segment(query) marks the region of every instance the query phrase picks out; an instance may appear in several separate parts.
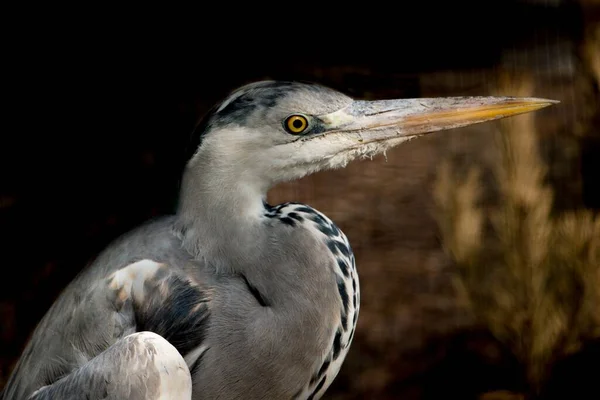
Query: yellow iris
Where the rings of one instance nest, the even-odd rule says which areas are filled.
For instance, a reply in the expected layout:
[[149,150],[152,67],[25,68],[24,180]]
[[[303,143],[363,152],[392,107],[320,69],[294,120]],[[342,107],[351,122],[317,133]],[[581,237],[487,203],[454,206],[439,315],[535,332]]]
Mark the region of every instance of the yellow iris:
[[291,133],[296,134],[302,133],[308,126],[308,122],[307,118],[301,115],[292,115],[286,119],[285,124],[286,129]]

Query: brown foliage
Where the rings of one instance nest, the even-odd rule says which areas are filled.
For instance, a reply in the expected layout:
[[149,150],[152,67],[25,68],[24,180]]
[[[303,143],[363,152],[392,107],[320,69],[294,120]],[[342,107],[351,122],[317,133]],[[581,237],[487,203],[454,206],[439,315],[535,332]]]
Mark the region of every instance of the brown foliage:
[[[500,159],[492,169],[500,194],[500,202],[492,206],[481,205],[480,172],[476,167],[459,183],[449,162],[441,165],[435,189],[435,195],[444,247],[461,270],[458,286],[474,313],[499,340],[508,346],[526,368],[528,380],[534,391],[541,387],[553,363],[562,357],[575,351],[586,340],[600,337],[600,217],[583,210],[554,215],[552,206],[554,193],[545,181],[547,169],[537,152],[537,137],[533,113],[502,121],[502,131],[499,137],[502,151]],[[513,80],[501,80],[501,89],[523,96],[531,96],[530,80],[519,77],[520,87],[512,87]]]

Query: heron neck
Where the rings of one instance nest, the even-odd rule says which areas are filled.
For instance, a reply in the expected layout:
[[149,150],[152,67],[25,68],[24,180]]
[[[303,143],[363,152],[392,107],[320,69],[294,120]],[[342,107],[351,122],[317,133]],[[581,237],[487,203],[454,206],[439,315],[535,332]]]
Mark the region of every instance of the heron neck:
[[256,244],[259,239],[261,221],[264,215],[264,201],[267,189],[254,180],[244,178],[244,171],[236,171],[226,168],[205,168],[189,167],[184,173],[178,215],[178,226],[183,237],[185,247],[194,255],[208,257],[215,260],[229,260],[236,256],[235,251],[246,256],[255,252]]

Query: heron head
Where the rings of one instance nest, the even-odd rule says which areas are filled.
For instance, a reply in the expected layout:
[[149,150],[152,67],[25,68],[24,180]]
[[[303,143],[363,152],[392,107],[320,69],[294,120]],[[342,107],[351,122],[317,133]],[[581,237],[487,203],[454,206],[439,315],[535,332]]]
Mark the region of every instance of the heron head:
[[431,132],[461,127],[540,109],[557,102],[552,100],[532,98],[496,97],[457,97],[380,100],[373,101],[357,100],[335,90],[320,85],[296,82],[262,81],[241,87],[213,109],[198,126],[196,134],[200,140],[188,164],[188,168],[206,168],[211,170],[228,171],[239,179],[255,180],[266,189],[279,182],[296,179],[319,170],[342,167],[358,157],[371,157],[399,144]]

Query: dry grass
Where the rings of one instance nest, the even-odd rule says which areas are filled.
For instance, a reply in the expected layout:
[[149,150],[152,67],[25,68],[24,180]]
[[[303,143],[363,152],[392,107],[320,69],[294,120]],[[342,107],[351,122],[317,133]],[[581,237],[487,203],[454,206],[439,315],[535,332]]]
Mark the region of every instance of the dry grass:
[[583,46],[583,56],[597,84],[600,86],[600,23],[596,23],[596,24],[589,26],[586,30]]
[[524,396],[522,394],[514,393],[506,391],[495,391],[497,392],[492,392],[486,393],[480,396],[478,400],[524,400]]
[[[458,179],[450,163],[441,165],[434,192],[438,211],[437,215],[445,250],[453,257],[460,271],[458,286],[474,313],[502,343],[511,349],[525,368],[533,391],[537,391],[543,384],[553,363],[561,357],[576,351],[583,341],[600,337],[600,217],[584,211],[554,216],[552,209],[555,194],[545,182],[547,169],[538,154],[534,114],[527,114],[502,121],[499,139],[501,155],[493,170],[500,196],[498,204],[491,206],[481,204],[480,173],[475,167],[464,179]],[[499,90],[525,96],[532,95],[531,80],[520,78],[518,87],[512,84],[517,80],[506,77],[500,81]]]

